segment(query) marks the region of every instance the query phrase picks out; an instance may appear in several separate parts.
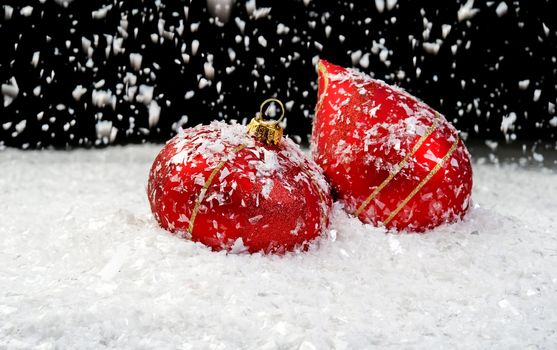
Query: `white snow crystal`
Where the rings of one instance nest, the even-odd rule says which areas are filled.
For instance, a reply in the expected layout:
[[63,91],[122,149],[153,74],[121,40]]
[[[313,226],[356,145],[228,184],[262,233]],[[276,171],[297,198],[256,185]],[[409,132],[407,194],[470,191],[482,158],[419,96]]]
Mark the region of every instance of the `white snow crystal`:
[[535,152],[533,152],[532,155],[533,159],[538,162],[543,162],[544,160],[544,156],[542,154]]
[[368,68],[369,66],[370,61],[369,60],[369,53],[366,53],[360,58],[359,63],[362,68]]
[[207,6],[211,15],[216,16],[222,23],[226,23],[230,16],[235,0],[207,0]]
[[424,50],[429,53],[435,55],[439,52],[440,47],[440,43],[438,42],[434,43],[426,42],[422,44],[424,45],[423,46]]
[[95,19],[102,19],[106,17],[109,10],[110,11],[112,9],[112,5],[110,4],[111,5],[106,5],[99,9],[92,12],[92,18]]
[[395,236],[391,235],[389,237],[389,247],[393,255],[397,255],[404,254],[404,250],[401,246],[399,241]]
[[40,51],[35,51],[37,52],[34,52],[32,57],[31,64],[35,67],[37,67],[39,61],[40,55]]
[[190,99],[194,96],[195,92],[191,90],[189,91],[187,91],[184,97],[186,100]]
[[385,5],[385,0],[375,0],[376,9],[377,9],[379,13],[382,13],[384,11]]
[[254,11],[253,11],[252,15],[254,19],[258,19],[263,18],[268,16],[271,11],[272,8],[270,7],[260,7],[262,8],[258,8]]
[[139,86],[139,93],[136,97],[136,101],[142,103],[146,105],[150,104],[153,99],[154,90],[154,86],[149,86],[143,84]]
[[148,111],[149,117],[148,122],[149,128],[151,128],[158,124],[160,116],[161,108],[155,100],[154,100],[149,103]]
[[[112,92],[109,90],[93,90],[92,93],[92,104],[98,107],[105,107],[106,105],[111,104],[114,110],[115,107],[116,101],[116,96],[112,95]],[[75,99],[75,94],[74,97]]]
[[96,129],[96,134],[98,139],[106,139],[106,141],[114,142],[115,139],[117,134],[117,128],[113,127],[112,121],[102,120],[104,121],[100,121],[95,125]]
[[34,8],[31,6],[24,6],[26,7],[21,8],[20,13],[22,16],[27,17],[31,16],[33,12]]
[[22,120],[15,125],[15,130],[16,128],[17,133],[20,133],[26,128],[27,120],[23,119],[25,120]]
[[541,89],[535,89],[534,92],[533,101],[536,102],[538,101],[541,95]]
[[130,53],[129,57],[130,59],[130,63],[133,69],[137,71],[139,71],[141,68],[143,57],[141,54],[137,53]]
[[199,42],[197,39],[194,39],[191,44],[191,52],[194,57],[197,54],[200,43]]
[[215,74],[215,70],[211,62],[205,62],[204,65],[204,73],[206,78],[210,80],[214,79]]
[[479,10],[480,9],[477,9],[473,8],[474,4],[474,0],[467,0],[467,2],[458,10],[457,17],[459,22],[465,20],[467,20],[472,18],[476,15]]
[[2,84],[1,86],[1,90],[3,97],[4,108],[5,107],[6,107],[12,103],[14,99],[18,96],[19,92],[19,88],[16,80],[14,76],[10,78],[10,84]]
[[198,88],[201,89],[202,89],[210,85],[210,83],[207,79],[203,78],[201,78],[198,84]]
[[380,51],[379,56],[379,57],[382,62],[386,62],[388,58],[389,53],[387,49],[384,49]]
[[398,0],[386,0],[386,7],[388,11],[392,10],[396,5],[397,1]]
[[543,28],[544,32],[545,35],[548,36],[550,32],[550,30],[548,26],[544,23],[542,23]]
[[352,52],[351,55],[352,64],[354,65],[358,63],[360,60],[362,56],[362,51],[360,50],[359,50]]
[[527,79],[525,80],[519,81],[518,85],[521,90],[525,90],[529,87],[530,81],[531,80]]
[[13,12],[13,7],[9,5],[4,5],[3,10],[4,8],[4,19],[6,20],[10,20],[12,18]]
[[507,4],[503,1],[501,2],[500,2],[496,8],[496,12],[499,18],[503,16],[507,13],[508,9],[508,8]]
[[256,216],[249,218],[248,221],[252,224],[254,224],[260,221],[263,217],[263,215],[256,215]]
[[326,26],[325,27],[325,34],[327,38],[329,38],[332,30],[332,27],[328,25]]
[[259,37],[258,35],[258,42],[261,46],[266,47],[267,47],[267,41],[264,37],[260,35]]
[[517,117],[516,113],[512,112],[508,115],[503,117],[501,124],[501,131],[503,131],[506,135],[509,130],[513,130],[514,128],[514,123],[517,119]]
[[246,22],[241,19],[242,18],[236,17],[234,19],[237,26],[242,34],[244,33],[245,29]]
[[288,34],[290,30],[290,28],[281,23],[280,22],[277,26],[277,34]]
[[445,38],[447,37],[451,30],[452,26],[448,24],[443,24],[442,27],[442,37]]
[[269,198],[269,196],[272,190],[274,185],[274,181],[270,179],[265,179],[264,182],[261,192],[262,196],[265,198]]

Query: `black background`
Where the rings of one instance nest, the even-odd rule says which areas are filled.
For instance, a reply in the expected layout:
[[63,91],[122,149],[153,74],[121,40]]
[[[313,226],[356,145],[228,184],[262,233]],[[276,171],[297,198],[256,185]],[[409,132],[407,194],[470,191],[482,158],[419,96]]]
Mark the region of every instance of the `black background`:
[[[9,106],[0,105],[0,145],[28,148],[90,146],[101,146],[112,142],[96,133],[99,121],[110,121],[118,133],[112,143],[163,141],[172,136],[179,125],[190,126],[216,119],[244,120],[253,116],[264,98],[275,96],[289,103],[287,134],[301,136],[297,140],[306,142],[316,101],[316,58],[320,57],[340,65],[357,68],[376,77],[401,86],[437,109],[470,139],[555,143],[557,128],[549,122],[557,115],[553,107],[557,102],[557,69],[556,6],[549,0],[505,1],[509,11],[500,17],[496,12],[499,1],[475,1],[473,8],[480,10],[470,19],[458,21],[458,11],[467,1],[397,1],[394,8],[379,11],[374,1],[281,0],[256,2],[259,10],[270,7],[268,14],[256,15],[244,1],[235,1],[228,23],[220,24],[208,13],[206,1],[85,1],[4,1],[0,15],[0,83],[8,85],[14,76],[20,92]],[[123,82],[127,72],[137,77],[136,85],[154,86],[153,100],[161,107],[159,123],[149,128],[148,105],[133,99],[128,101],[123,97],[133,84]],[[100,107],[92,104],[92,90],[110,91],[116,98],[115,109],[110,105]],[[215,74],[208,87],[199,88],[199,80],[205,76],[204,67],[211,54]],[[516,121],[507,133],[501,132],[501,121],[511,113],[516,113]],[[105,51],[111,38],[122,38],[122,52]],[[136,72],[130,63],[130,52],[143,55],[141,70]],[[422,44],[442,39],[438,54],[427,53]],[[88,90],[78,102],[71,94],[79,84]],[[369,53],[369,65],[361,66],[354,52]],[[94,51],[90,59],[81,39],[91,40]],[[105,6],[110,6],[103,18],[95,18],[92,14]],[[24,16],[20,10],[27,5],[34,7],[31,16]],[[441,37],[443,24],[452,26],[446,38]],[[519,89],[519,81],[530,79],[529,88]],[[31,62],[36,51],[41,53],[36,68]],[[198,53],[192,54],[193,40],[199,40]],[[387,63],[380,58],[382,49],[388,50]],[[279,23],[290,29],[277,34]],[[542,90],[539,99],[534,101],[535,89]],[[258,41],[259,35],[266,39],[266,48]],[[195,92],[192,98],[184,99],[187,91]],[[234,50],[235,58],[231,59],[229,49]],[[457,50],[454,55],[450,47],[456,45]]]

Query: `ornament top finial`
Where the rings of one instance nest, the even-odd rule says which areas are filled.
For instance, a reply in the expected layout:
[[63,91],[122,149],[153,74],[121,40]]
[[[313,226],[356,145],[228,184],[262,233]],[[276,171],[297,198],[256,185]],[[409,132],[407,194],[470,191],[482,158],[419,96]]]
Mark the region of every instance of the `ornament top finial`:
[[[283,130],[279,124],[283,119],[285,114],[285,109],[283,104],[280,100],[273,98],[269,98],[261,104],[259,113],[253,118],[248,125],[248,134],[263,142],[270,144],[279,144],[282,138]],[[281,115],[279,119],[275,120],[264,120],[263,117],[267,115],[262,111],[266,105],[275,101],[281,108]]]

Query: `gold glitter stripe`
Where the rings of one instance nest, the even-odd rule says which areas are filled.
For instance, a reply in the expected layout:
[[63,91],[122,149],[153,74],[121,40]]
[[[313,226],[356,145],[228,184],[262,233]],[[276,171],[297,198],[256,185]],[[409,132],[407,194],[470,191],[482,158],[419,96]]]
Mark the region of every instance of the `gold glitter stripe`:
[[321,201],[323,202],[325,199],[321,191],[321,189],[318,183],[312,173],[312,170],[308,167],[306,167],[306,170],[309,176],[310,180],[310,185],[317,191]]
[[322,73],[324,81],[324,85],[323,90],[315,110],[315,114],[319,110],[323,102],[326,92],[328,88],[329,81],[328,72],[325,66],[320,62],[318,65],[318,70]]
[[367,197],[354,214],[355,216],[359,216],[359,215],[368,205],[371,201],[391,180],[407,165],[408,161],[417,151],[429,136],[431,135],[438,125],[436,120],[434,120],[433,124],[427,129],[425,134],[420,138],[414,146],[411,152],[406,155],[401,162],[398,163],[394,170],[391,171],[389,175],[379,186],[375,188],[373,192]]
[[[322,207],[321,203],[324,203],[325,201],[323,194],[319,185],[315,179],[311,174],[311,170],[308,168],[307,170],[310,175],[309,174],[310,179],[310,183],[314,189],[315,190],[316,190],[320,198],[320,201],[319,210],[322,211]],[[324,226],[324,222],[326,219],[326,215],[322,214],[324,215],[321,215],[321,222],[322,226]]]
[[390,215],[384,222],[386,226],[400,211],[418,192],[441,168],[447,160],[453,153],[456,149],[460,140],[456,136],[456,140],[446,154],[428,174],[413,190],[398,206]]
[[[222,168],[226,163],[229,159],[224,159],[215,167],[210,175],[206,181],[197,198],[189,221],[189,225],[188,229],[189,233],[193,233],[194,222],[196,217],[199,210],[200,205],[205,195],[207,190],[211,184],[213,180],[217,174]],[[231,154],[235,154],[244,148],[245,148],[245,145],[236,146]]]

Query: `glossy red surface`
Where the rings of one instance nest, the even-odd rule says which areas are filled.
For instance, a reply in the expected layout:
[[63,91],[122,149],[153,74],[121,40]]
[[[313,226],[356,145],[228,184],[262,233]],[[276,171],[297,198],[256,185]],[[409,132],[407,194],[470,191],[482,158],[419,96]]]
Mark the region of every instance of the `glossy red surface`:
[[[166,144],[154,161],[149,178],[148,193],[152,211],[161,226],[173,232],[181,232],[185,236],[208,246],[215,250],[241,250],[245,248],[250,252],[282,252],[306,246],[308,242],[317,237],[327,225],[332,202],[328,185],[324,180],[319,168],[302,153],[297,145],[286,139],[276,146],[264,144],[242,135],[226,140],[222,139],[222,132],[229,132],[226,128],[239,128],[219,123],[186,130],[185,134],[174,138]],[[204,187],[213,172],[214,176],[200,202],[191,232],[189,228],[193,213]],[[218,148],[216,152],[208,155],[204,147]]]
[[[469,207],[472,184],[472,170],[469,154],[453,126],[442,116],[425,104],[399,88],[391,86],[355,71],[336,66],[321,60],[319,80],[319,102],[317,107],[312,138],[312,150],[315,161],[322,167],[338,198],[344,202],[347,210],[357,215],[363,222],[384,225],[390,229],[422,232],[446,222],[452,222],[463,216]],[[369,203],[361,207],[367,198]]]

